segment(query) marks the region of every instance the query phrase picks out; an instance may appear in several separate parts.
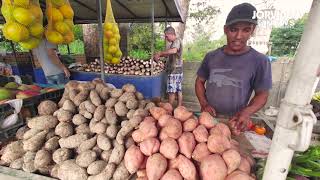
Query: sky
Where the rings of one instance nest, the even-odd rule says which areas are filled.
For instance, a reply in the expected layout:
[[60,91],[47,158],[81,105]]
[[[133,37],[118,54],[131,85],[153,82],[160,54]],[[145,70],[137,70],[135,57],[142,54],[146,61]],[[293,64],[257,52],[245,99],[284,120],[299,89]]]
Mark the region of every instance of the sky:
[[[236,5],[244,2],[248,2],[252,4],[256,7],[258,11],[265,8],[270,7],[271,4],[277,11],[279,17],[269,21],[275,26],[282,25],[288,22],[288,20],[293,18],[296,19],[301,17],[305,13],[309,12],[312,2],[312,0],[265,0],[266,2],[262,0],[246,0],[248,1],[240,0],[191,0],[189,9],[195,8],[197,6],[193,5],[198,2],[207,2],[207,5],[217,6],[220,10],[220,14],[207,25],[203,24],[205,27],[204,31],[213,33],[211,39],[219,39],[223,34],[223,27],[226,18],[228,14],[232,7]],[[187,28],[185,32],[185,37],[184,39],[185,43],[189,42],[193,40],[193,33],[196,31],[195,26],[195,21],[190,19],[187,22]]]

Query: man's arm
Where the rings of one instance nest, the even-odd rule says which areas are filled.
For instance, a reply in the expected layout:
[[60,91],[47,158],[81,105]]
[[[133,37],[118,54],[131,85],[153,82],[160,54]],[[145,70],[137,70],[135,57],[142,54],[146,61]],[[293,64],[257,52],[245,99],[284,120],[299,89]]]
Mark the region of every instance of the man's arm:
[[161,57],[166,57],[172,54],[176,54],[178,52],[178,48],[170,48],[170,49],[156,53],[154,56],[154,59],[157,60]]
[[201,107],[201,111],[209,112],[211,115],[215,116],[216,114],[216,113],[213,107],[210,106],[205,95],[205,84],[206,80],[198,76],[197,76],[195,84],[195,89],[196,95],[199,101]]
[[70,77],[70,73],[68,69],[65,66],[60,60],[57,55],[55,51],[55,49],[49,48],[47,50],[49,58],[52,62],[52,63],[56,65],[63,70],[66,76],[69,77]]

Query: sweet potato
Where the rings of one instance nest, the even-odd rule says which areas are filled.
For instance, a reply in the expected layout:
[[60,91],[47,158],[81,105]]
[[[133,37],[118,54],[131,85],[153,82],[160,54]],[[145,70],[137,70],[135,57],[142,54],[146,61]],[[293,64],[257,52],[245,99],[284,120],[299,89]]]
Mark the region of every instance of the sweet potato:
[[116,124],[117,122],[117,115],[115,111],[114,110],[106,109],[105,113],[105,117],[108,124]]
[[240,165],[239,165],[238,169],[248,174],[250,174],[251,168],[250,164],[246,158],[245,157],[241,157]]
[[179,148],[178,144],[174,139],[170,138],[167,138],[161,142],[160,148],[160,152],[164,157],[168,159],[172,159],[176,158],[177,154],[179,150]]
[[116,169],[116,165],[112,163],[108,164],[107,164],[106,168],[100,173],[96,175],[92,176],[89,176],[88,180],[98,180],[111,179]]
[[36,129],[32,128],[34,129],[30,129],[23,134],[23,140],[26,140],[31,138],[40,132],[42,131],[37,129]]
[[215,119],[207,112],[202,112],[199,118],[199,123],[203,125],[208,129],[209,129],[213,128],[216,123],[217,123]]
[[98,121],[102,120],[105,116],[105,106],[104,105],[101,105],[97,106],[97,107],[94,113],[93,118]]
[[80,153],[85,151],[88,150],[92,149],[96,144],[97,142],[97,136],[95,136],[91,138],[82,142],[78,148],[78,152]]
[[53,115],[53,114],[58,108],[56,103],[50,100],[46,100],[44,101],[43,101],[39,104],[38,109],[38,114],[41,115]]
[[234,172],[227,176],[225,180],[253,180],[255,179],[244,172],[237,170],[239,171],[234,171]]
[[232,149],[231,149],[229,150],[228,150],[224,152],[223,151],[222,157],[224,160],[226,164],[228,169],[227,173],[229,174],[235,170],[239,167],[241,161],[241,157],[239,153],[236,151]]
[[149,111],[151,108],[156,107],[155,103],[151,102],[148,102],[145,107],[144,109]]
[[140,143],[140,149],[143,154],[147,156],[150,156],[155,153],[159,151],[160,145],[160,143],[158,139],[152,137],[147,139],[146,139]]
[[50,129],[46,136],[45,140],[47,141],[48,140],[55,136],[56,136],[54,130],[55,129]]
[[152,137],[156,137],[158,133],[158,130],[154,121],[150,120],[145,120],[141,122],[139,126],[139,129],[133,132],[132,136],[135,142],[141,142],[147,139]]
[[112,146],[110,141],[106,135],[102,134],[101,134],[99,135],[98,135],[97,139],[97,143],[98,147],[102,149],[103,150],[107,151],[107,150],[111,149],[111,145]]
[[99,95],[96,90],[91,90],[89,96],[90,99],[92,103],[96,106],[102,105],[100,104],[102,103],[100,98]]
[[52,158],[55,163],[60,164],[65,161],[71,158],[72,153],[70,149],[62,148],[60,148],[53,152]]
[[62,109],[66,111],[68,111],[72,113],[75,113],[76,111],[76,107],[74,103],[70,100],[66,100],[63,104]]
[[155,153],[157,154],[154,154],[147,159],[146,170],[148,179],[151,180],[158,180],[162,177],[166,170],[168,165],[166,158],[161,155],[160,153]]
[[130,99],[126,102],[126,106],[129,110],[136,109],[137,109],[139,105],[139,102],[135,99]]
[[83,142],[88,139],[88,136],[85,134],[77,134],[70,136],[66,138],[62,138],[59,140],[59,144],[61,148],[76,148]]
[[142,169],[138,170],[136,174],[137,174],[137,177],[147,177],[146,170],[147,169]]
[[123,94],[123,90],[121,89],[113,89],[110,93],[111,97],[114,98],[118,98]]
[[117,103],[117,99],[115,98],[111,98],[107,100],[105,104],[105,105],[107,108],[111,108],[115,106],[114,105]]
[[95,112],[96,106],[89,100],[83,102],[84,104],[85,110],[86,110],[92,114]]
[[80,125],[75,128],[76,134],[91,134],[90,128],[89,127],[87,123],[84,123]]
[[199,125],[195,130],[194,128],[193,133],[196,141],[200,143],[205,142],[207,142],[209,133],[208,132],[204,125]]
[[195,147],[196,143],[195,139],[193,134],[189,132],[184,132],[178,140],[179,148],[180,153],[184,155],[188,158],[190,159],[193,151]]
[[171,104],[166,102],[167,103],[163,102],[160,102],[158,103],[159,107],[160,107],[164,109],[170,114],[174,113],[173,112],[173,108]]
[[194,130],[198,125],[198,121],[196,119],[192,118],[189,119],[183,123],[183,130],[186,132],[190,132]]
[[125,180],[129,179],[130,174],[126,168],[123,160],[116,169],[113,175],[113,180]]
[[13,162],[15,160],[21,158],[24,154],[23,146],[22,141],[15,141],[6,146],[3,153],[1,157],[1,160],[8,164]]
[[144,158],[144,156],[138,147],[134,145],[133,145],[125,152],[124,161],[125,165],[128,171],[132,174],[136,172],[138,172],[137,171],[143,162]]
[[215,155],[210,155],[205,157],[201,162],[200,167],[200,174],[202,179],[205,180],[213,180],[211,179],[218,180],[223,180],[226,178],[227,174],[227,169],[226,165],[224,161],[220,155],[214,154]]
[[85,169],[76,164],[74,160],[68,160],[66,161],[65,161],[59,166],[58,171],[58,178],[62,180],[87,180],[88,177]]
[[203,161],[201,160],[212,153],[209,151],[206,143],[200,143],[198,144],[197,144],[192,154],[192,159],[196,160],[196,161],[200,162]]
[[124,92],[119,98],[118,100],[125,103],[126,102],[130,100],[131,99],[135,99],[135,97],[134,93],[130,92]]
[[49,115],[45,115],[41,116],[35,117],[31,119],[27,122],[28,127],[32,129],[43,130],[47,130],[51,128],[54,128],[58,123],[58,119],[56,117]]
[[22,126],[24,127],[19,128],[16,133],[16,137],[15,135],[16,139],[20,140],[25,139],[23,137],[26,132],[30,130],[31,129],[26,126]]
[[17,159],[12,162],[11,162],[9,167],[15,169],[19,169],[17,170],[22,169],[23,165],[24,161],[23,163],[23,158],[18,158],[20,159]]
[[99,161],[95,161],[90,164],[87,169],[87,173],[90,175],[96,175],[100,173],[105,168],[107,164],[108,163],[102,160],[97,160]]
[[40,150],[36,153],[34,163],[35,168],[37,168],[37,169],[45,167],[49,165],[52,161],[52,156],[50,152],[45,150]]
[[47,132],[48,131],[42,131],[40,132],[31,138],[27,140],[24,140],[23,143],[23,150],[27,151],[31,151],[35,152],[39,150],[43,145],[44,144]]
[[164,174],[160,180],[183,180],[183,179],[180,173],[178,173],[180,172],[174,169],[171,169],[169,170]]
[[213,153],[217,153],[221,154],[222,153],[226,150],[230,149],[231,147],[230,141],[229,140],[226,136],[217,134],[213,134],[209,136],[207,144],[208,146],[209,151]]
[[134,116],[139,116],[143,118],[144,118],[149,115],[149,112],[147,110],[143,109],[139,109],[135,110],[135,111],[133,115]]
[[111,90],[109,89],[111,88],[105,87],[99,92],[98,92],[101,99],[101,100],[105,101],[109,98],[109,94]]
[[104,151],[100,154],[100,158],[106,162],[108,162],[112,152],[111,148],[110,150],[106,151]]
[[228,126],[223,123],[219,123],[217,124],[216,124],[214,128],[210,129],[210,135],[215,133],[224,135],[225,136],[229,139],[231,139],[231,132]]
[[195,166],[192,162],[192,161],[185,157],[186,156],[180,155],[178,157],[178,169],[181,175],[184,179],[192,180],[196,180],[197,176],[197,172]]
[[34,165],[34,161],[36,154],[37,153],[33,152],[29,151],[28,153],[27,151],[23,158],[24,160],[24,162],[22,168],[24,171],[32,173],[36,171],[37,170]]
[[101,122],[97,122],[91,121],[89,125],[90,131],[97,134],[104,134],[106,132],[107,126],[106,124]]
[[122,86],[122,90],[126,92],[135,93],[136,91],[136,89],[134,85],[130,84],[126,84]]
[[230,139],[231,149],[233,149],[239,152],[240,150],[239,144],[236,140],[232,139]]
[[140,101],[142,101],[144,98],[143,94],[140,92],[135,92],[135,94],[136,98]]
[[112,152],[110,156],[108,164],[109,163],[113,163],[117,165],[119,165],[123,159],[125,153],[125,149],[124,145],[118,144],[115,140],[114,147],[112,150]]
[[50,176],[56,178],[58,178],[58,173],[59,165],[57,164],[55,164],[52,168],[50,172]]
[[50,151],[51,151],[55,150],[59,148],[59,142],[58,144],[59,138],[58,136],[55,136],[46,141],[45,146],[44,144],[44,149]]
[[79,113],[79,114],[84,115],[82,116],[89,120],[92,119],[93,115],[89,112],[85,110],[84,111],[80,110]]
[[81,90],[83,91],[79,91],[81,92],[79,93],[72,99],[75,105],[78,106],[84,101],[88,98],[89,92],[88,90]]
[[85,167],[87,167],[93,162],[97,159],[97,155],[94,151],[90,150],[86,150],[86,151],[80,153],[76,158],[76,164],[80,166],[81,167],[87,168]]
[[80,125],[87,122],[87,119],[80,114],[77,114],[73,116],[72,120],[73,124],[78,125]]
[[173,139],[177,139],[181,136],[182,132],[182,125],[180,121],[172,118],[166,125],[162,130],[167,136],[173,138]]
[[72,120],[73,116],[73,114],[71,112],[63,110],[64,109],[60,109],[53,114],[56,115],[57,119],[61,122],[70,122]]
[[135,111],[134,109],[130,109],[128,112],[126,117],[129,119],[131,119],[132,118]]
[[108,126],[106,130],[106,134],[109,138],[114,139],[116,136],[118,132],[118,126],[114,125],[109,125],[111,126]]
[[154,118],[158,120],[162,115],[167,114],[167,112],[164,108],[158,107],[153,107],[149,109],[149,111]]
[[183,122],[189,119],[193,116],[193,113],[187,110],[187,108],[183,106],[178,106],[174,111],[174,117],[179,120]]
[[72,135],[74,131],[73,127],[72,127],[71,123],[65,122],[61,122],[56,126],[55,130],[55,134],[59,136],[64,138]]
[[117,135],[116,139],[119,144],[123,144],[124,143],[124,139],[134,128],[138,127],[138,126],[142,120],[143,119],[139,116],[135,116],[127,122],[120,130]]
[[160,116],[158,120],[158,125],[161,127],[165,127],[168,122],[172,119],[172,116],[168,114],[163,114],[165,115]]
[[139,100],[139,103],[138,108],[143,109],[146,107],[147,103],[147,101],[145,100]]
[[115,105],[115,111],[118,116],[126,116],[126,114],[127,114],[129,110],[128,109],[124,103],[120,101],[118,101]]

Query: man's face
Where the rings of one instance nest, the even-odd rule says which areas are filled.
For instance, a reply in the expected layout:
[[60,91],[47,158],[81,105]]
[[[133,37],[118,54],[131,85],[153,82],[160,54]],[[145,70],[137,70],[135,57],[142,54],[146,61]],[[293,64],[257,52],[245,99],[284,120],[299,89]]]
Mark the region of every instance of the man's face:
[[233,51],[240,51],[245,48],[248,40],[253,33],[255,26],[254,24],[245,22],[238,22],[240,23],[236,23],[229,26],[225,26],[224,29],[227,39],[227,46]]
[[171,33],[165,33],[165,39],[170,42],[173,42],[175,39],[175,35]]

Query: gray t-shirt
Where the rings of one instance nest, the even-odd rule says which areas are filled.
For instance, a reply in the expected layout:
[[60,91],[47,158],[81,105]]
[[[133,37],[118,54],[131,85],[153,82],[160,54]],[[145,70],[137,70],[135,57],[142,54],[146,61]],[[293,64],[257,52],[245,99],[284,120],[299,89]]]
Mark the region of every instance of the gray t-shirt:
[[180,39],[178,38],[176,38],[176,40],[172,42],[169,48],[171,49],[176,48],[178,50],[176,54],[169,55],[168,60],[166,66],[168,74],[179,74],[183,72],[183,68],[182,53],[182,44]]
[[197,73],[198,76],[204,78],[206,80],[206,97],[210,105],[221,115],[227,115],[231,116],[246,107],[253,91],[262,90],[268,90],[272,88],[271,65],[267,57],[252,48],[243,54],[239,55],[230,55],[223,53],[223,47],[207,53]]
[[63,71],[63,70],[53,63],[49,58],[47,51],[47,49],[57,49],[57,46],[51,43],[44,39],[37,48],[33,49],[33,53],[37,58],[44,72],[45,76],[49,76],[56,75],[64,72]]

